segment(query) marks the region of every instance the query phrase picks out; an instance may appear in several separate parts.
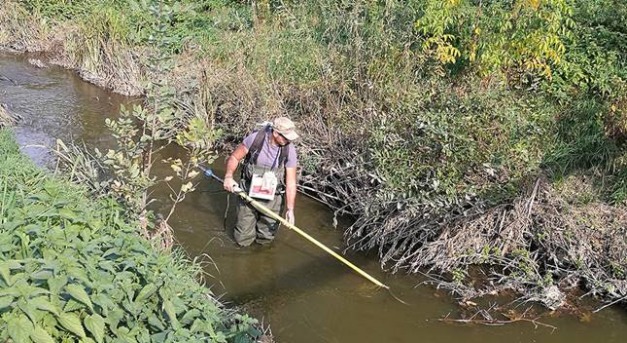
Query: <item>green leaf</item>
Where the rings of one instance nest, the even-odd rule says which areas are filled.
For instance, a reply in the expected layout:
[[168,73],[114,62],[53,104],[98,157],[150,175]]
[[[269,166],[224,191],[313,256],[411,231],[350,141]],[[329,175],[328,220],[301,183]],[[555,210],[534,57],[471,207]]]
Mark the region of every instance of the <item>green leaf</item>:
[[63,307],[63,311],[66,312],[72,312],[86,308],[86,305],[73,299],[69,299],[65,304]]
[[11,277],[10,269],[8,264],[6,262],[2,262],[1,264],[0,262],[0,277],[1,275],[7,285],[11,286],[13,283]]
[[145,308],[141,304],[133,302],[129,300],[124,300],[121,305],[127,312],[134,316],[138,316],[142,311]]
[[155,314],[151,312],[150,316],[148,318],[148,324],[160,330],[164,330],[165,328],[165,326],[163,324]]
[[191,310],[186,312],[181,319],[181,323],[186,326],[191,323],[192,323],[193,320],[199,316],[200,316],[201,312],[197,309],[196,310],[195,308]]
[[89,308],[93,313],[93,305],[91,301],[89,296],[83,287],[77,284],[70,284],[66,286],[66,290],[73,298],[89,307]]
[[103,253],[102,257],[106,259],[107,258],[111,255],[113,255],[112,259],[120,255],[119,250],[118,248],[114,247],[109,249]]
[[69,279],[65,276],[59,276],[47,280],[48,286],[51,293],[57,295],[59,294],[61,289],[65,286]]
[[157,288],[157,287],[154,283],[150,283],[145,286],[144,286],[135,299],[135,302],[139,302],[143,301],[151,296],[156,292]]
[[4,297],[8,296],[13,298],[17,298],[21,296],[22,296],[19,290],[14,287],[9,288],[0,290],[0,297]]
[[77,267],[68,267],[67,270],[68,275],[69,275],[74,278],[79,280],[84,283],[88,285],[92,284],[91,283],[89,278],[85,272],[84,269]]
[[177,319],[175,310],[173,305],[171,301],[167,300],[166,299],[163,303],[163,309],[166,313],[168,316],[173,328],[176,330],[180,328],[180,324]]
[[158,343],[162,343],[166,341],[167,336],[169,333],[169,331],[164,331],[159,333],[151,335],[151,342]]
[[40,297],[29,300],[30,305],[31,305],[40,310],[46,311],[59,316],[59,312],[57,308],[51,303],[50,303],[46,297]]
[[57,316],[54,315],[50,313],[44,313],[41,317],[41,321],[39,322],[48,332],[54,336],[58,335],[59,331],[57,328],[58,324]]
[[234,343],[250,343],[252,340],[244,333],[240,333],[236,335],[234,339]]
[[3,261],[2,264],[6,264],[7,265],[9,269],[23,269],[22,262],[18,260],[6,260],[8,261]]
[[54,339],[40,326],[38,324],[34,329],[30,336],[33,342],[38,343],[55,343]]
[[53,277],[54,276],[51,270],[42,270],[31,274],[30,278],[33,280],[47,280]]
[[122,326],[121,326],[114,332],[116,336],[120,339],[119,341],[127,343],[137,342],[134,335],[128,327]]
[[36,312],[37,312],[36,308],[24,299],[20,299],[17,303],[18,307],[21,309],[23,313],[27,315],[30,320],[34,323],[38,322],[37,321]]
[[61,313],[58,318],[58,321],[61,326],[68,331],[82,338],[86,338],[86,335],[80,320],[78,316],[72,313]]
[[9,295],[5,296],[0,297],[0,311],[2,311],[7,308],[11,306],[13,303],[14,297]]
[[75,212],[69,209],[65,208],[61,208],[60,210],[59,208],[59,214],[61,218],[67,219],[73,221],[77,221],[79,218]]
[[109,327],[112,331],[116,330],[121,320],[124,318],[125,314],[121,309],[114,309],[110,311],[108,316],[106,317],[106,321]]
[[105,325],[104,319],[98,314],[93,314],[93,315],[86,317],[84,320],[85,327],[91,332],[97,343],[101,343],[104,341]]
[[8,332],[9,335],[15,343],[31,343],[29,336],[33,333],[34,327],[30,320],[25,316],[20,314],[16,316],[12,316],[7,320]]

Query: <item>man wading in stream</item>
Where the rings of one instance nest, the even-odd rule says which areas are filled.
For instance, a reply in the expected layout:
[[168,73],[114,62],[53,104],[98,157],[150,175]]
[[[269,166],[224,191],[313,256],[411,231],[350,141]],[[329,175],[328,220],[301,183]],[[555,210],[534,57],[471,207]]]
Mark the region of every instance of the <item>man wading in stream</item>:
[[[297,155],[294,145],[290,143],[299,137],[295,130],[295,125],[291,120],[285,117],[280,117],[261,129],[246,136],[243,141],[227,159],[223,186],[225,190],[232,192],[236,183],[233,176],[239,164],[243,159],[240,188],[253,198],[269,209],[276,213],[281,213],[285,204],[285,218],[290,224],[294,224],[294,208],[296,193],[296,179]],[[234,238],[239,246],[248,246],[255,242],[262,244],[269,244],[274,238],[279,225],[278,221],[257,211],[241,198],[238,203],[237,214],[237,219],[234,231]]]

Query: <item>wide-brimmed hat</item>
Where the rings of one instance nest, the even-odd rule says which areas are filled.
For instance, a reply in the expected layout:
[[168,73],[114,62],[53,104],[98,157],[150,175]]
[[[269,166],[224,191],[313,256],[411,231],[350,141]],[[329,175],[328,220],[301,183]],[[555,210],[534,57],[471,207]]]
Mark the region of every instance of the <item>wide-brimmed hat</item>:
[[274,119],[272,127],[273,127],[273,130],[282,135],[287,139],[291,141],[298,139],[299,137],[295,130],[295,125],[289,118],[285,117],[279,117]]

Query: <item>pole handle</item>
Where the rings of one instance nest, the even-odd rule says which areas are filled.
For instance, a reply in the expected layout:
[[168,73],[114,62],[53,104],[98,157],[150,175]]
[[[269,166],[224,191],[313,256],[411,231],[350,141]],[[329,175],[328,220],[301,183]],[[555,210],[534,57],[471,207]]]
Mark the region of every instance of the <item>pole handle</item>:
[[[213,178],[221,183],[225,183],[223,179],[214,174],[212,169],[201,166],[198,167],[203,171],[203,174],[207,177]],[[236,193],[242,192],[242,190],[237,183],[234,182],[233,190]]]

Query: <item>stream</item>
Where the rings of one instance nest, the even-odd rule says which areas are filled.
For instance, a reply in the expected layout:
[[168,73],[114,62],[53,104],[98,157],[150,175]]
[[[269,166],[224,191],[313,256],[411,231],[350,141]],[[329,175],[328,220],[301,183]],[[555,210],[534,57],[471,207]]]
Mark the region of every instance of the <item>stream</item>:
[[[327,207],[299,194],[295,208],[297,226],[391,288],[395,295],[408,304],[400,302],[294,232],[282,228],[272,246],[236,247],[231,236],[235,211],[233,194],[229,198],[216,181],[202,180],[196,190],[180,204],[170,222],[179,246],[191,257],[202,261],[206,274],[206,283],[227,305],[241,307],[271,329],[276,341],[280,343],[447,342],[557,342],[625,342],[627,335],[627,311],[613,305],[584,320],[568,315],[557,317],[545,316],[538,320],[557,329],[524,321],[498,326],[444,323],[441,319],[446,317],[459,318],[459,309],[454,298],[445,291],[423,284],[424,279],[414,275],[389,274],[382,271],[375,254],[344,252],[342,230],[332,228],[333,214]],[[56,139],[84,144],[89,149],[106,149],[114,143],[104,123],[106,117],[116,117],[122,106],[135,100],[108,92],[81,80],[73,72],[56,67],[39,68],[30,64],[26,55],[0,54],[0,102],[24,118],[13,130],[22,150],[41,166],[53,165],[49,148],[55,146]],[[222,176],[224,158],[220,156],[214,165],[217,174]],[[156,196],[167,200],[165,192],[156,192]],[[521,313],[532,304],[520,304]]]

